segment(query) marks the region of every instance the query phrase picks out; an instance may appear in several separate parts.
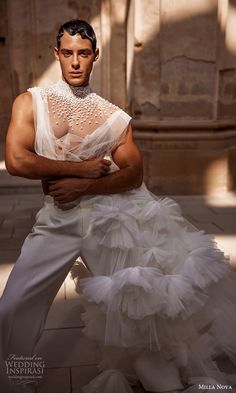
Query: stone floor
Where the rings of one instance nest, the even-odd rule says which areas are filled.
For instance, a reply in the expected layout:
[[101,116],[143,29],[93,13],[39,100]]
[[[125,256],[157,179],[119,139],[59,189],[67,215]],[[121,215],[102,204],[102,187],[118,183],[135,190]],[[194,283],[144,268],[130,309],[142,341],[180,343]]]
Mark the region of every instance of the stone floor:
[[[83,336],[81,331],[83,326],[80,316],[80,312],[78,304],[78,294],[75,293],[73,280],[68,276],[59,291],[50,310],[40,347],[41,354],[47,365],[45,372],[45,377],[43,385],[37,389],[37,393],[81,393],[81,387],[97,373],[96,364],[99,358],[99,352],[95,344],[90,342]],[[25,188],[12,188],[3,187],[0,198],[0,295],[4,287],[9,274],[19,253],[23,241],[34,222],[35,215],[42,204],[42,195],[37,186],[24,192]],[[236,194],[232,193],[222,196],[209,197],[199,196],[176,196],[172,197],[182,206],[183,215],[196,227],[210,233],[214,234],[219,245],[231,257],[231,263],[236,267]],[[136,393],[144,392],[141,387],[136,389]]]

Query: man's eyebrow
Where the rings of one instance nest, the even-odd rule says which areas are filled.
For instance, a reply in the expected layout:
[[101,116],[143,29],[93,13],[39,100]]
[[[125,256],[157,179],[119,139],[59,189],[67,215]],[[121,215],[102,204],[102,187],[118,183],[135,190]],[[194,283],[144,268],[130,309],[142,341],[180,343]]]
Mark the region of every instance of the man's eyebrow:
[[[79,51],[77,52],[85,52],[83,51],[91,53],[92,52],[90,48],[82,48],[77,50]],[[65,52],[73,52],[73,50],[65,48],[61,48],[61,51],[63,52],[67,51]]]
[[79,50],[80,51],[90,51],[91,53],[91,49],[89,48],[84,48]]

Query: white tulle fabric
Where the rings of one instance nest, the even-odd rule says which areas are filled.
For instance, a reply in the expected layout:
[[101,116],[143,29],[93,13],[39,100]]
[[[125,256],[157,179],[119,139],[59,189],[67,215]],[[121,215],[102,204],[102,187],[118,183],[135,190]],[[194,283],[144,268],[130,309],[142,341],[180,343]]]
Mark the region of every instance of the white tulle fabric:
[[[189,383],[193,383],[191,377],[205,377],[204,381],[217,381],[227,384],[228,378],[219,368],[215,360],[218,356],[224,354],[236,364],[236,343],[234,338],[236,326],[236,319],[233,312],[236,302],[235,275],[223,253],[218,249],[213,237],[195,229],[182,217],[179,206],[168,198],[157,198],[143,186],[138,189],[122,195],[103,197],[95,197],[91,215],[92,229],[84,240],[84,248],[89,249],[90,242],[95,241],[98,246],[96,258],[93,265],[89,264],[89,268],[96,276],[79,280],[77,286],[91,302],[91,309],[87,306],[83,317],[86,335],[110,347],[134,348],[139,351],[133,363],[136,373],[148,391],[159,392],[180,389],[181,383],[172,370],[174,361],[177,368],[185,368],[189,379]],[[161,353],[166,363],[160,367],[160,361],[151,357],[152,353]],[[163,388],[163,377],[166,382]],[[134,366],[138,361],[139,367]],[[96,312],[93,305],[97,305]],[[167,375],[172,375],[172,380]]]
[[[32,94],[34,108],[36,131],[35,146],[35,150],[38,154],[52,159],[74,161],[80,161],[94,157],[109,155],[123,140],[128,124],[131,119],[129,115],[114,105],[105,100],[89,90],[85,95],[82,90],[76,95],[66,82],[60,80],[58,83],[47,88],[34,87],[27,90]],[[72,112],[74,103],[77,99],[84,109],[93,104],[93,117],[98,119],[96,124],[92,121],[90,125],[84,118],[85,125],[82,127],[80,122],[75,118],[73,122],[73,128],[71,133],[67,120],[66,113]],[[52,114],[52,109],[58,106],[58,100],[61,106]],[[67,106],[67,111],[63,112],[63,106]],[[86,133],[84,129],[86,126]]]
[[118,393],[116,392],[123,393],[132,393],[133,391],[130,386],[123,374],[119,371],[110,369],[105,371],[92,380],[89,384],[82,389],[83,393]]
[[[179,373],[180,368],[185,370],[190,387],[185,392],[197,391],[197,378],[203,378],[205,383],[218,382],[226,384],[232,382],[232,377],[220,371],[215,358],[223,354],[236,364],[236,346],[235,335],[236,327],[235,306],[236,302],[235,279],[235,272],[230,268],[229,261],[217,247],[213,237],[197,230],[184,219],[178,205],[169,198],[158,198],[148,191],[144,184],[140,188],[121,194],[91,197],[82,201],[81,206],[89,204],[91,212],[88,232],[83,241],[83,254],[89,256],[91,242],[97,244],[97,253],[86,260],[92,276],[84,279],[75,278],[78,291],[83,293],[85,311],[83,315],[84,333],[90,338],[98,341],[105,350],[100,369],[104,371],[84,388],[84,393],[130,393],[131,389],[123,376],[132,375],[141,381],[145,389],[155,392],[184,388]],[[81,160],[98,155],[111,155],[112,150],[122,142],[130,117],[118,108],[113,108],[106,120],[88,135],[74,135],[66,137],[60,142],[63,153],[59,150],[48,112],[47,90],[33,88],[31,92],[33,96],[37,115],[35,120],[37,125],[36,148],[37,153],[54,159]],[[120,169],[113,165],[114,170]]]

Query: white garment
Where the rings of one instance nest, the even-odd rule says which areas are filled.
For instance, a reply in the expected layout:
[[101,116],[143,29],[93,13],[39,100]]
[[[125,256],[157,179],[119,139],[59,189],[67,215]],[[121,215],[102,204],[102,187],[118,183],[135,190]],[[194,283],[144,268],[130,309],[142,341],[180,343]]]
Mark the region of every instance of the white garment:
[[[89,207],[81,204],[69,210],[64,211],[47,201],[37,215],[35,225],[23,244],[20,256],[15,265],[10,275],[0,302],[1,350],[1,362],[5,361],[9,354],[17,354],[18,356],[29,357],[36,354],[35,349],[42,333],[47,315],[52,302],[77,257],[81,254],[81,240],[87,230],[87,224],[89,220]],[[8,385],[7,380],[2,373],[3,364],[1,364],[0,380],[1,392],[12,393],[14,388]]]
[[[183,388],[177,368],[185,367],[188,378],[207,377],[223,383],[227,383],[227,376],[221,373],[214,360],[217,354],[226,354],[236,364],[236,345],[235,341],[236,319],[234,309],[236,303],[235,276],[222,252],[217,248],[212,237],[194,228],[182,217],[179,205],[167,198],[158,198],[149,192],[143,184],[140,188],[121,194],[83,197],[79,206],[77,202],[65,207],[73,209],[63,210],[47,202],[39,217],[36,231],[42,231],[44,235],[33,237],[34,241],[23,247],[22,261],[28,259],[24,273],[33,274],[39,268],[41,280],[39,287],[37,281],[26,279],[30,284],[27,293],[33,295],[35,286],[41,291],[40,303],[42,327],[51,301],[76,256],[82,255],[94,277],[80,280],[76,288],[83,291],[88,300],[83,318],[85,323],[85,334],[89,337],[98,340],[104,348],[104,356],[100,368],[104,370],[110,368],[85,387],[85,393],[112,393],[131,392],[121,373],[134,380],[139,378],[147,390],[162,391]],[[111,156],[112,150],[122,142],[130,117],[122,111],[87,90],[82,95],[80,90],[71,89],[65,82],[61,81],[48,89],[31,88],[35,108],[36,138],[35,147],[38,154],[51,158],[77,161],[96,156]],[[19,287],[19,307],[24,308],[24,316],[17,323],[27,326],[28,304],[23,302],[25,293],[20,292]],[[86,111],[90,101],[94,112],[100,120],[89,124]],[[36,319],[29,350],[33,348],[40,322]],[[49,252],[36,258],[36,250],[39,246]],[[43,265],[48,261],[52,269],[48,274]],[[81,112],[81,119],[76,118],[75,105]],[[58,225],[56,235],[50,227],[51,223]],[[62,245],[62,255],[54,244]],[[65,219],[57,221],[58,211]],[[18,348],[17,336],[12,343]],[[112,170],[120,170],[113,162]],[[6,305],[11,295],[6,293]],[[67,117],[71,107],[71,115],[67,123]],[[49,223],[45,213],[46,209],[49,213]],[[85,208],[86,222],[82,217]],[[81,219],[83,219],[83,228],[81,234]],[[14,271],[10,282],[14,283]],[[59,103],[66,101],[65,108]]]
[[[5,362],[9,354],[15,354],[25,357],[34,355],[37,342],[40,338],[50,306],[57,292],[78,256],[82,255],[86,260],[86,250],[83,256],[81,240],[89,230],[89,214],[92,202],[91,197],[71,204],[54,205],[52,198],[46,196],[44,206],[37,215],[37,219],[32,231],[26,239],[22,248],[21,254],[10,275],[0,302],[0,389],[5,393],[21,392],[23,388],[11,385],[5,371]],[[54,86],[44,89],[36,88],[30,89],[33,97],[34,114],[36,135],[35,142],[35,149],[38,154],[53,159],[77,161],[93,156],[109,154],[122,140],[130,118],[126,113],[85,88],[76,88],[71,96],[71,88],[65,83],[61,81]],[[73,108],[68,112],[68,106],[74,105],[78,105],[77,111],[82,113],[81,108],[92,108],[95,120],[87,123],[87,128],[73,117]],[[90,137],[91,132],[97,135],[95,148],[91,146]],[[69,115],[69,121],[63,122],[61,118],[64,109]],[[68,132],[63,135],[65,124]],[[90,249],[97,247],[94,242]],[[55,112],[53,112],[55,104],[57,104]],[[55,96],[55,102],[50,98]]]

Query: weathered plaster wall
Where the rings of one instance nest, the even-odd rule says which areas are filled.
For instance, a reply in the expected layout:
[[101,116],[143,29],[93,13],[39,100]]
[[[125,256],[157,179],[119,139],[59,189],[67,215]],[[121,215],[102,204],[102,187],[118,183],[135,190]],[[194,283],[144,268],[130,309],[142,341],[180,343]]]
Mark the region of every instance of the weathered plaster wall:
[[135,36],[136,40],[134,65],[135,79],[135,86],[132,112],[139,118],[153,117],[156,119],[185,118],[208,119],[212,118],[212,111],[214,99],[216,51],[217,11],[217,1],[209,0],[174,1],[170,0],[160,1],[156,0],[148,2],[139,0],[134,4],[138,4],[135,23]]
[[146,180],[150,188],[160,193],[216,193],[235,188],[236,182],[235,128],[236,124],[236,18],[236,0],[192,0],[187,2],[183,0],[146,1],[138,0],[135,3],[134,22],[134,40],[133,73],[128,92],[128,101],[130,110],[135,120],[133,124],[136,131],[136,140],[144,156]]
[[219,5],[218,20],[218,27],[219,25],[217,48],[218,48],[217,55],[217,69],[218,85],[217,116],[220,118],[236,118],[236,43],[236,1],[234,0],[225,1],[222,0]]
[[0,58],[0,111],[0,141],[5,135],[5,130],[9,117],[10,109],[13,97],[12,76],[10,70],[10,63],[9,46],[7,36],[8,28],[7,11],[7,7],[6,0],[2,0],[0,3],[0,49],[1,53]]
[[[70,0],[66,1],[62,0],[1,0],[0,5],[1,18],[0,19],[1,55],[0,59],[1,71],[0,76],[1,98],[0,121],[1,119],[1,140],[4,140],[7,124],[9,120],[11,104],[14,97],[25,90],[29,87],[35,85],[45,86],[58,80],[61,74],[58,64],[54,59],[53,52],[53,48],[55,45],[55,36],[58,29],[61,24],[70,19],[77,17],[91,21],[98,34],[98,42],[100,43],[101,28],[100,17],[101,0],[80,1]],[[98,65],[96,74],[94,78],[94,85],[99,87],[101,78],[100,71],[100,65]]]

